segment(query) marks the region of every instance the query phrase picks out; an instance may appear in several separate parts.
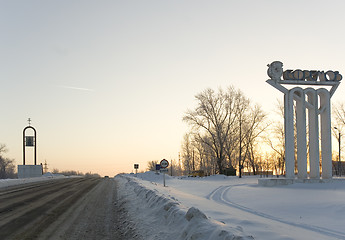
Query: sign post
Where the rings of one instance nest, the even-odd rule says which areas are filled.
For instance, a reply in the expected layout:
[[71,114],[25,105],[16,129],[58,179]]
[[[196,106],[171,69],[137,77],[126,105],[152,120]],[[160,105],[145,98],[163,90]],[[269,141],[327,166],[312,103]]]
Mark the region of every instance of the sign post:
[[139,164],[134,164],[135,174],[137,177],[137,171],[139,167]]
[[156,174],[160,174],[158,172],[161,168],[160,164],[156,164]]
[[162,159],[164,160],[161,160],[160,165],[161,170],[163,173],[163,183],[164,187],[166,186],[165,181],[165,172],[168,170],[166,169],[169,165],[169,163],[166,159]]

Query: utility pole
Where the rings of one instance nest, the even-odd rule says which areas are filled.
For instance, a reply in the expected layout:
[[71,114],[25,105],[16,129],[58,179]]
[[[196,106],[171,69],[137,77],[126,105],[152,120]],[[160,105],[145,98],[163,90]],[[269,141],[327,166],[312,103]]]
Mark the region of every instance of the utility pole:
[[179,168],[181,166],[180,163],[180,152],[178,152],[178,160]]
[[338,158],[338,175],[341,176],[341,134],[340,130],[336,127],[333,128],[337,130],[338,130],[338,145],[339,149]]
[[195,167],[194,156],[194,150],[193,148],[192,155],[192,170],[195,171]]
[[47,165],[48,165],[46,160],[45,159],[44,168],[44,173],[47,173],[48,172],[48,168]]
[[239,178],[243,177],[242,176],[241,172],[242,170],[241,160],[242,148],[242,143],[241,130],[242,132],[241,125],[242,125],[241,122],[242,124],[241,119],[241,113],[240,116],[240,129],[239,129],[240,131],[239,136],[240,134],[239,141],[240,141],[239,146]]
[[180,158],[180,152],[178,152],[178,171],[179,171],[178,175],[182,175],[181,171],[182,167],[181,169]]
[[338,139],[339,150],[338,159],[338,168],[339,176],[341,176],[341,134],[338,128],[339,133],[337,134],[339,134]]

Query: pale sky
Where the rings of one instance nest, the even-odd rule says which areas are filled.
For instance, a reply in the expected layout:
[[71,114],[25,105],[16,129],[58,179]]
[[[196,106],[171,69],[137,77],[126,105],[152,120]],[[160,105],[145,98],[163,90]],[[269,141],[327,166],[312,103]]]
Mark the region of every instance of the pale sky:
[[[0,143],[6,144],[9,151],[5,156],[16,159],[16,164],[22,164],[22,133],[29,117],[37,131],[37,163],[47,161],[49,169],[89,171],[112,176],[120,172],[132,172],[134,162],[140,164],[140,170],[145,170],[147,161],[166,159],[178,159],[182,139],[187,130],[186,123],[182,122],[182,118],[187,109],[195,106],[194,96],[206,88],[225,88],[232,85],[241,91],[255,103],[259,103],[267,113],[273,110],[277,99],[283,99],[282,94],[265,82],[267,78],[267,64],[277,60],[282,61],[285,69],[322,70],[337,70],[345,77],[345,1],[295,0],[278,1],[274,0],[203,1],[199,0],[149,1],[139,0],[135,1],[43,0],[0,0],[0,98],[1,104]],[[345,89],[342,83],[331,101],[344,101]],[[27,155],[27,164],[33,164],[33,155]]]

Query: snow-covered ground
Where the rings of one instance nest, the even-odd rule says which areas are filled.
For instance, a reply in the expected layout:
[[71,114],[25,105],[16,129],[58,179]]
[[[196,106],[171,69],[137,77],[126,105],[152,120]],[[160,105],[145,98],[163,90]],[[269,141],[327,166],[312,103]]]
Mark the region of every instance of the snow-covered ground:
[[0,179],[0,188],[4,187],[8,187],[21,184],[37,182],[50,180],[51,179],[66,178],[66,176],[59,174],[53,174],[49,172],[40,177],[31,178],[13,179]]
[[221,175],[202,178],[172,177],[166,176],[166,187],[163,186],[163,177],[152,172],[135,175],[119,175],[115,177],[119,183],[119,196],[129,209],[129,213],[136,222],[136,227],[145,239],[169,240],[176,239],[196,239],[200,240],[213,239],[278,239],[345,239],[345,179],[335,179],[328,183],[296,183],[289,185],[270,187],[263,187],[258,185],[258,177],[228,177]]
[[[258,239],[272,240],[281,239],[345,239],[345,179],[335,179],[327,183],[296,183],[289,185],[270,187],[263,187],[258,185],[258,177],[228,177],[219,175],[202,178],[174,177],[166,176],[166,187],[163,186],[163,176],[151,172],[135,175],[119,175],[114,178],[118,180],[118,194],[121,207],[125,208],[133,222],[128,223],[129,219],[123,219],[123,225],[128,227],[129,232],[134,227],[145,240],[176,240],[180,239],[201,240]],[[47,175],[41,178],[0,180],[0,188],[13,185],[59,178],[64,176]]]

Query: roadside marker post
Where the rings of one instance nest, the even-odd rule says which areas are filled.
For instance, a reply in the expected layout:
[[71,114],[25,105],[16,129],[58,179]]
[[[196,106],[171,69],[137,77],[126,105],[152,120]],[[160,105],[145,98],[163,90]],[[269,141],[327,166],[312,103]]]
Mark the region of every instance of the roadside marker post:
[[165,159],[161,160],[160,164],[160,168],[161,170],[159,171],[163,172],[163,183],[164,187],[166,187],[165,180],[165,172],[169,172],[168,171],[167,167],[169,166],[169,162]]

